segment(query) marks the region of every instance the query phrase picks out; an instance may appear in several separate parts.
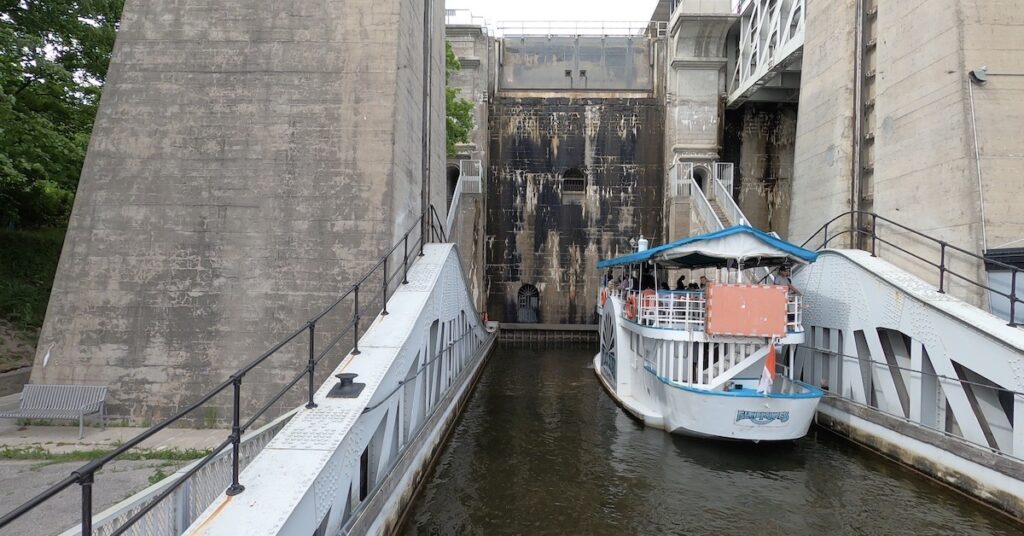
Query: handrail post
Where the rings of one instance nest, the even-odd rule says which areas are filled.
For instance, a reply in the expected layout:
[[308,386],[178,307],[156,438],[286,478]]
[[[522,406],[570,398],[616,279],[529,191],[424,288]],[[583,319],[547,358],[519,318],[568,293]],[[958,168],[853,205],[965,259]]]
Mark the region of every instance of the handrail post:
[[[424,249],[427,238],[426,232],[427,232],[428,225],[424,224],[421,229],[421,234],[419,242],[419,252],[418,256],[424,256]],[[425,212],[421,217],[425,221],[428,216]]]
[[388,276],[389,278],[388,261],[389,254],[383,259],[383,280],[382,284],[383,290],[382,297],[383,305],[383,309],[381,315],[386,316],[389,314],[387,309],[388,295]]
[[945,261],[946,255],[946,242],[940,240],[940,264],[939,269],[940,273],[939,286],[938,293],[945,293],[944,282],[944,276],[946,269]]
[[356,284],[354,288],[354,298],[353,321],[354,325],[353,338],[353,349],[351,353],[353,355],[358,355],[361,353],[358,347],[359,331],[359,321],[360,317],[359,312],[359,284]]
[[872,211],[872,223],[871,236],[872,240],[871,247],[871,253],[872,257],[877,257],[876,250],[877,224],[877,214]]
[[315,389],[314,385],[315,363],[315,321],[309,323],[309,347],[307,368],[308,374],[308,401],[305,407],[310,410],[318,406],[314,401],[314,395]]
[[1011,282],[1010,305],[1009,312],[1010,310],[1009,327],[1016,327],[1017,325],[1015,318],[1016,300],[1017,302],[1016,286],[1018,270],[1013,270],[1011,274]]
[[90,471],[80,477],[79,482],[82,494],[81,513],[81,532],[83,536],[92,536],[92,516],[93,512],[92,497],[92,486],[94,482],[94,472]]
[[824,226],[823,240],[822,245],[820,249],[824,249],[827,245],[828,239],[828,221]]
[[406,233],[403,240],[403,278],[402,285],[408,284],[408,239],[409,233]]
[[241,430],[240,427],[240,394],[242,375],[235,375],[232,380],[233,390],[233,411],[231,435],[232,453],[232,482],[225,492],[226,496],[234,496],[240,494],[245,488],[239,482],[239,454]]

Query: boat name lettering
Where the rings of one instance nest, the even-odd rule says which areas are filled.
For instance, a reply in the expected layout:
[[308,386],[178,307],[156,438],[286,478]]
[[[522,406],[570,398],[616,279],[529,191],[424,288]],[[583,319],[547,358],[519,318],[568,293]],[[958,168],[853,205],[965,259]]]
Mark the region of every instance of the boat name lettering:
[[738,410],[736,414],[735,422],[739,422],[745,420],[750,420],[753,424],[762,425],[768,424],[777,420],[782,423],[788,422],[790,416],[789,411],[778,411],[774,412],[768,411],[758,411]]

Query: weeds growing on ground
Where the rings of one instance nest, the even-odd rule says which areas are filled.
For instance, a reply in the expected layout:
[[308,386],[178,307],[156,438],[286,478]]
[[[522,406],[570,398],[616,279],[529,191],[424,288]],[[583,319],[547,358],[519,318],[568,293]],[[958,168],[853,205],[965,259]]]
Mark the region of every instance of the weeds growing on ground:
[[[37,468],[53,464],[78,461],[90,461],[103,457],[114,449],[99,448],[56,453],[37,446],[30,447],[0,447],[0,459],[17,460],[38,460],[42,462],[32,467]],[[186,461],[206,457],[213,449],[165,449],[159,450],[141,449],[124,453],[115,460],[155,460]]]

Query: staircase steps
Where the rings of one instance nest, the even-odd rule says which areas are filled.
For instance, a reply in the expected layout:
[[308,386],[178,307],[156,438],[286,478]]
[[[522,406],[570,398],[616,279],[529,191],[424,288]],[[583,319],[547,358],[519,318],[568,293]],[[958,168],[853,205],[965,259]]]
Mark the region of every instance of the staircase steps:
[[713,211],[716,215],[721,223],[727,227],[734,225],[734,223],[727,217],[726,213],[717,202],[718,201],[709,199],[708,201]]

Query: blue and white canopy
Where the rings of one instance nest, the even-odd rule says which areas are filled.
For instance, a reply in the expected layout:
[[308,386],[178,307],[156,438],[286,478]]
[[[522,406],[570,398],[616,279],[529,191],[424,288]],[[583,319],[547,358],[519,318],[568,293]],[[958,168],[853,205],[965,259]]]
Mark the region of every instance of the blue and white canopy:
[[746,268],[793,263],[807,264],[816,261],[817,253],[794,245],[750,226],[735,226],[720,231],[686,238],[634,253],[598,262],[597,267],[601,269],[650,261],[671,268],[689,268],[722,267],[729,265],[734,261]]

